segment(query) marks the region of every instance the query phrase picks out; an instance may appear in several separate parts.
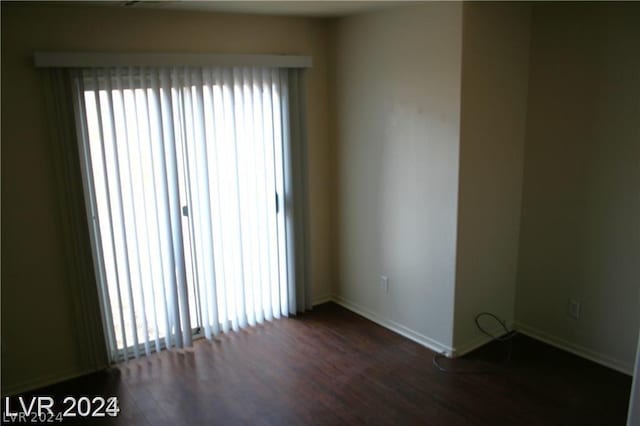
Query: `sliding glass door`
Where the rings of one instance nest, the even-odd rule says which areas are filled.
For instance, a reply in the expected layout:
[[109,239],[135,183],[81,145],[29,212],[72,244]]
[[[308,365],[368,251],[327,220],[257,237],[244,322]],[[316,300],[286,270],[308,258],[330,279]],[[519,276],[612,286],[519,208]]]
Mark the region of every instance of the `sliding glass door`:
[[131,67],[83,70],[75,80],[80,150],[105,330],[112,361],[166,348],[190,346],[193,333],[209,337],[295,312],[294,292],[288,278],[292,271],[287,244],[287,181],[289,100],[287,70],[267,68],[145,68]]

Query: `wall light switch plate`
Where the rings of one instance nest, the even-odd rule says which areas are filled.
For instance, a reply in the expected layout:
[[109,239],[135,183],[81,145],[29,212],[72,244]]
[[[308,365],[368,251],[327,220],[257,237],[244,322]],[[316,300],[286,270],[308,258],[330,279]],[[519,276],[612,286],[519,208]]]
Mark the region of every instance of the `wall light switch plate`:
[[389,281],[387,276],[381,275],[380,278],[380,285],[382,290],[386,293],[390,292],[389,291]]
[[581,306],[580,302],[572,299],[569,299],[568,309],[568,313],[571,317],[575,319],[579,319],[580,315],[580,310]]

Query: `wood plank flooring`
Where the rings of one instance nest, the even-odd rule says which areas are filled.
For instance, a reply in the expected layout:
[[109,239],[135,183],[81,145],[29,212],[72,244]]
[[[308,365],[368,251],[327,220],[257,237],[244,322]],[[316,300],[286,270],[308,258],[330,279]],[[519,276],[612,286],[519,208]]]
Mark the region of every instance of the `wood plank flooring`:
[[[107,370],[36,391],[28,395],[77,396],[119,396],[121,412],[119,417],[92,422],[97,424],[156,425],[285,425],[394,424],[461,425],[624,425],[632,378],[523,336],[513,338],[511,360],[503,363],[507,348],[503,343],[492,343],[462,359],[442,360],[442,364],[455,369],[491,369],[493,374],[444,374],[432,366],[433,352],[332,303],[327,303],[293,319],[285,319],[222,336],[213,341],[199,340],[192,349],[183,352],[167,351],[117,365]],[[84,419],[75,423],[89,423]]]

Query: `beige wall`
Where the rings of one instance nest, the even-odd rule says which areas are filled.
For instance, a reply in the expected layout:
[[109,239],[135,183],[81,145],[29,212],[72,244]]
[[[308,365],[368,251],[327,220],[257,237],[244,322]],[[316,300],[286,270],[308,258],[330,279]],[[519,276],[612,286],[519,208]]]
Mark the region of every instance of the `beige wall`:
[[[476,313],[490,311],[511,323],[514,317],[514,307],[521,196],[523,154],[525,133],[529,48],[530,6],[522,3],[467,3],[464,8],[462,87],[460,145],[460,168],[458,206],[458,230],[455,301],[454,342],[457,354],[463,353],[487,341],[486,337],[477,330],[474,320]],[[484,324],[493,327],[495,323]]]
[[[533,10],[527,128],[516,310],[516,318],[522,327],[535,335],[605,362],[624,371],[631,372],[640,321],[640,45],[640,5],[636,4],[536,4]],[[569,297],[582,302],[581,318],[577,321],[566,314]]]
[[[460,3],[428,3],[367,14],[340,20],[336,25],[335,56],[336,157],[338,161],[337,202],[338,246],[340,250],[338,300],[383,323],[407,331],[411,336],[440,349],[447,349],[452,343],[457,205],[462,25],[462,7]],[[389,276],[389,290],[386,294],[380,287],[380,275]]]
[[327,24],[323,20],[225,15],[193,12],[125,9],[121,7],[30,6],[2,3],[2,390],[22,389],[80,373],[80,349],[75,341],[70,294],[64,279],[66,262],[62,255],[65,236],[61,234],[56,195],[54,191],[54,173],[48,142],[42,78],[31,65],[34,50],[210,52],[304,54],[313,56],[314,64],[308,79],[308,117],[313,297],[319,299],[328,296],[331,273],[329,227],[330,196],[329,156],[327,122]]

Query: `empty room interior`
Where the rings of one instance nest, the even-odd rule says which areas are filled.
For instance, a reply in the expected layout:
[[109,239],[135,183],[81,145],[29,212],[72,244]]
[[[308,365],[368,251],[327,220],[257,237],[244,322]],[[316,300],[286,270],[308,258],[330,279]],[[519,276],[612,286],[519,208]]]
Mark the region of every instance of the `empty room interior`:
[[639,335],[640,323],[640,2],[379,2],[284,1],[189,2],[188,1],[1,2],[1,379],[3,424],[50,422],[153,425],[210,424],[640,425]]

